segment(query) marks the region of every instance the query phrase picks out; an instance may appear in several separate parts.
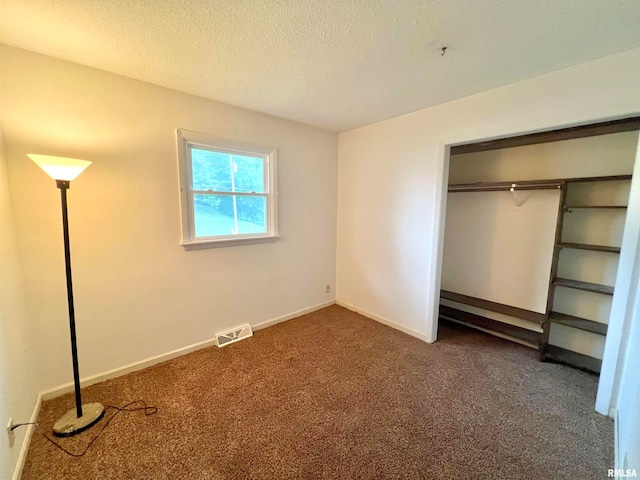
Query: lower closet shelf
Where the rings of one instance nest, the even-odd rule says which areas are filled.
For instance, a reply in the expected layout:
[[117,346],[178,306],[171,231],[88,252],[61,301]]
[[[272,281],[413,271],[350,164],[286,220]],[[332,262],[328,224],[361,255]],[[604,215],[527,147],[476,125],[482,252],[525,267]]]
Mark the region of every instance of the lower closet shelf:
[[479,328],[511,337],[525,343],[533,348],[537,348],[541,338],[541,333],[481,316],[443,305],[441,305],[439,314],[443,318],[467,324],[470,326]]
[[600,373],[602,361],[596,358],[585,355],[552,345],[547,345],[545,352],[545,360],[549,360],[593,373]]
[[606,336],[608,325],[603,323],[598,322],[558,312],[551,312],[549,319],[551,323],[578,329],[600,335]]

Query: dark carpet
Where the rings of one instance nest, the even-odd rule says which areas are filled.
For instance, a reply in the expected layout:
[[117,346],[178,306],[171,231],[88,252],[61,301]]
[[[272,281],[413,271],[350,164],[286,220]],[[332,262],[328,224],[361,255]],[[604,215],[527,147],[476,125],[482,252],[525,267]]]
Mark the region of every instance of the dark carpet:
[[[69,457],[46,439],[56,418],[74,405],[71,393],[44,403],[23,472],[23,479],[304,479],[327,478],[360,479],[603,479],[613,462],[613,423],[593,411],[598,377],[560,365],[537,362],[537,351],[453,324],[441,324],[438,343],[430,345],[343,308],[334,306],[257,332],[253,337],[223,348],[211,347],[83,390],[83,400],[121,406],[139,398],[158,408],[157,414],[146,416],[143,411],[122,412],[113,420],[82,457]],[[76,437],[55,440],[70,452],[81,452],[115,411],[110,407],[101,423]]]

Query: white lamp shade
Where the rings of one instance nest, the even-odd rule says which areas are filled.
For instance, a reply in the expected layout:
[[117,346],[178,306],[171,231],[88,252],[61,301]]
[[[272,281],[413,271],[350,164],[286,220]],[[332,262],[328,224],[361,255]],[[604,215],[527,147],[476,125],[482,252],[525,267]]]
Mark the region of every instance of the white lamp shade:
[[51,177],[56,180],[64,180],[69,181],[73,180],[93,162],[84,160],[35,154],[26,154],[30,158]]

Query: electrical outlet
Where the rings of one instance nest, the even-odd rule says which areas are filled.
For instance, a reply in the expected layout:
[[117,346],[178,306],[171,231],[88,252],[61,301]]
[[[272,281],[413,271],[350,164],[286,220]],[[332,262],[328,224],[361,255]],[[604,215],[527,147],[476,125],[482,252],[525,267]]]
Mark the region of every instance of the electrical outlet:
[[14,426],[12,417],[10,418],[7,425],[7,431],[9,443],[9,446],[12,447],[14,443],[15,439],[15,433],[13,430],[13,426]]
[[330,284],[327,284],[326,287],[326,293],[330,293],[331,289],[331,288]]

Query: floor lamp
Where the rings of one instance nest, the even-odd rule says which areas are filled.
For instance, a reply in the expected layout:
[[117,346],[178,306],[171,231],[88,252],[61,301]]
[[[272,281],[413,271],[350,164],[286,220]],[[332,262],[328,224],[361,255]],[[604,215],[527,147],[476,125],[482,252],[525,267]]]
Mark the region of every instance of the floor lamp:
[[79,174],[91,164],[89,161],[33,154],[27,154],[31,159],[50,176],[54,179],[61,193],[63,230],[65,254],[67,291],[73,368],[76,406],[63,415],[53,426],[53,433],[57,436],[71,436],[79,433],[87,429],[99,421],[104,414],[104,406],[99,403],[88,403],[82,406],[79,375],[76,337],[74,303],[73,296],[68,221],[67,204],[67,191],[70,186],[70,182],[76,178]]

